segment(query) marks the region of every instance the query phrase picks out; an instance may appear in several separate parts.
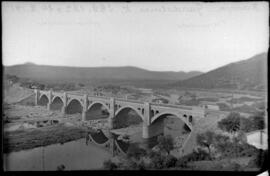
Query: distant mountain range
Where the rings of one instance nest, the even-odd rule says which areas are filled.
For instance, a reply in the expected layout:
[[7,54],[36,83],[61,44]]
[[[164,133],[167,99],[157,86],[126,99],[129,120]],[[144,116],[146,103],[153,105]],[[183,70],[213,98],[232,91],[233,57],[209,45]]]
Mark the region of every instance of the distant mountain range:
[[185,80],[179,81],[169,85],[172,86],[181,88],[192,88],[215,89],[227,89],[250,90],[262,90],[266,89],[267,83],[267,53],[262,53],[245,60],[229,64],[200,75]]
[[138,81],[143,80],[164,80],[175,81],[187,79],[198,75],[202,73],[198,71],[184,72],[180,71],[180,72],[155,71],[151,71],[135,67],[128,66],[122,67],[78,67],[56,66],[38,65],[31,63],[25,63],[25,64],[10,66],[4,66],[4,73],[6,74],[15,75],[21,78],[26,78],[38,80],[111,80],[128,80],[130,81],[134,80]]

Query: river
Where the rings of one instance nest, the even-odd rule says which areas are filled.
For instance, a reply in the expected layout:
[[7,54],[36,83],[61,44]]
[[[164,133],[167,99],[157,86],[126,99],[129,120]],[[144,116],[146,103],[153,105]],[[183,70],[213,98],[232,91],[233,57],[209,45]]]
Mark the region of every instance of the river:
[[79,140],[68,142],[64,144],[55,144],[44,147],[40,147],[28,150],[24,150],[16,152],[12,152],[8,154],[4,154],[4,167],[5,171],[39,171],[46,170],[44,171],[57,170],[57,166],[64,165],[66,170],[101,170],[103,163],[103,161],[110,158],[111,154],[107,151],[91,143],[86,144],[85,139],[79,139]]

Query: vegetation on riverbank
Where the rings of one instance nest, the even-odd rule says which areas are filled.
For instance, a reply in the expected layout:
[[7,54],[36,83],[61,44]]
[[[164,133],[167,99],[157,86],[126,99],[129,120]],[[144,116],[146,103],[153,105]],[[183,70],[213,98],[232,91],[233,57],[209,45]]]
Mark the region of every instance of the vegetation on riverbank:
[[[150,149],[146,150],[136,145],[131,145],[127,150],[127,157],[120,157],[119,161],[117,162],[110,160],[106,160],[103,164],[103,169],[116,170],[146,170],[153,169],[195,170],[207,170],[238,171],[262,171],[266,169],[268,150],[257,149],[256,147],[247,143],[244,133],[250,128],[254,130],[265,128],[264,120],[264,112],[248,118],[241,117],[239,113],[232,112],[227,118],[225,118],[218,122],[218,128],[222,131],[218,133],[215,131],[206,131],[198,134],[196,140],[197,140],[197,144],[192,153],[177,158],[170,153],[174,148],[172,140],[169,136],[160,136],[158,142],[156,149]],[[247,120],[240,123],[241,119]]]
[[4,153],[9,153],[14,151],[18,151],[27,149],[31,149],[36,147],[45,146],[58,143],[64,143],[86,137],[86,131],[85,129],[74,126],[66,126],[63,124],[59,124],[57,125],[35,129],[23,130],[19,130],[11,132],[5,132],[3,141],[4,143]]

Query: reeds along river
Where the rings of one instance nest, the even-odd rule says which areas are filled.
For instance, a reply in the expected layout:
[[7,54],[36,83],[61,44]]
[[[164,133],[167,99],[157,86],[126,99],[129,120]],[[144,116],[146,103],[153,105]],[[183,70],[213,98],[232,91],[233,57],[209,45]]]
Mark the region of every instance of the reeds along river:
[[44,147],[40,147],[28,150],[25,150],[17,152],[13,152],[4,155],[4,167],[5,171],[38,171],[47,170],[45,171],[53,170],[57,170],[57,167],[64,165],[66,170],[81,170],[102,169],[103,161],[111,157],[111,154],[106,150],[94,145],[90,143],[86,144],[86,139],[80,139],[75,141],[74,141],[63,144],[57,144],[51,145]]

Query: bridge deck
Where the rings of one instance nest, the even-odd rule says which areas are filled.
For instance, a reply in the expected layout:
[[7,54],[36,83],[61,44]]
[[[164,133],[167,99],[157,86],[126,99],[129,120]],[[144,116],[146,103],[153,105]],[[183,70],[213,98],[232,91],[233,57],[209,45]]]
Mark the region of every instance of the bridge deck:
[[[88,98],[92,98],[95,99],[108,101],[109,100],[112,98],[114,98],[117,104],[117,100],[120,104],[120,102],[128,102],[142,105],[146,102],[136,100],[126,99],[116,98],[112,97],[100,96],[95,96],[87,94],[77,93],[72,92],[72,93],[67,92],[67,95],[79,96],[81,97],[87,95]],[[172,104],[163,104],[153,103],[149,102],[150,105],[157,108],[160,107],[176,109],[180,109],[188,111],[192,111],[193,109],[193,107],[189,106],[178,105]],[[62,92],[52,92],[53,96],[54,95],[60,96],[58,95],[64,92]],[[46,91],[41,91],[40,89],[40,92],[45,94],[49,92]]]

